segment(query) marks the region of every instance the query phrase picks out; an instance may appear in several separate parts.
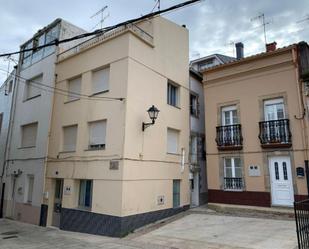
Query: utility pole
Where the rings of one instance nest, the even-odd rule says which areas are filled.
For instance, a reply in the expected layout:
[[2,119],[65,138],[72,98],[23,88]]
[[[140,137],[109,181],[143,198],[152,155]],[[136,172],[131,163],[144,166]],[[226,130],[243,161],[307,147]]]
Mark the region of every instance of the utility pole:
[[253,18],[251,18],[251,21],[260,20],[261,20],[262,24],[261,26],[263,26],[264,37],[265,47],[267,44],[266,28],[267,27],[265,26],[270,24],[270,22],[266,22],[265,19],[265,15],[264,13],[260,13],[259,15]]
[[92,30],[95,29],[100,23],[100,29],[104,28],[103,27],[103,24],[105,20],[109,17],[109,12],[108,14],[104,16],[104,13],[108,7],[107,5],[105,6],[89,18],[93,18],[101,14],[101,20],[94,26]]

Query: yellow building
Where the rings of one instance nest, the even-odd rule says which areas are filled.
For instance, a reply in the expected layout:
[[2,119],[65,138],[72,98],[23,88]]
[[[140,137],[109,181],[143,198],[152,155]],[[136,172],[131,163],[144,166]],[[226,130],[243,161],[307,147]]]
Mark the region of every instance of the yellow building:
[[[206,115],[206,135],[208,186],[208,198],[209,202],[265,206],[292,206],[294,201],[306,197],[308,193],[306,178],[304,172],[305,166],[308,162],[308,115],[305,92],[305,82],[308,78],[309,53],[308,45],[304,42],[279,49],[275,48],[275,43],[269,44],[267,52],[244,58],[240,58],[232,62],[207,69],[203,71],[203,75]],[[238,51],[240,56],[244,51]]]
[[[56,65],[56,88],[68,91],[70,94],[55,94],[51,125],[45,183],[44,206],[46,223],[67,230],[114,236],[121,236],[140,226],[171,215],[188,208],[190,201],[188,158],[189,134],[189,105],[188,30],[161,17],[156,17],[147,21],[120,27],[82,43],[72,49],[60,53]],[[147,111],[153,104],[159,111],[158,118],[143,131],[142,122],[151,123]]]

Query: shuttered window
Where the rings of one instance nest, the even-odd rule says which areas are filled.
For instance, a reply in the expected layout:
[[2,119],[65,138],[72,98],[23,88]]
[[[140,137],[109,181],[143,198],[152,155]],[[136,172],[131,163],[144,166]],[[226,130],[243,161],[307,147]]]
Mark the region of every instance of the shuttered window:
[[33,123],[31,124],[24,125],[20,128],[22,128],[22,136],[21,147],[25,148],[26,147],[32,147],[36,146],[36,142],[37,134],[38,123]]
[[39,85],[43,83],[43,75],[39,75],[41,76],[38,76],[26,81],[26,85],[25,89],[26,91],[25,96],[25,100],[31,99],[37,97],[41,95],[41,91],[40,87],[43,87]]
[[81,88],[81,77],[79,77],[68,81],[68,101],[71,101],[76,100],[80,98]]
[[178,153],[179,131],[174,129],[168,128],[167,131],[167,153],[171,153],[176,154]]
[[71,125],[73,126],[68,126],[63,128],[63,151],[67,151],[67,152],[71,151],[75,151],[76,149],[77,131],[78,126],[76,125]]
[[105,148],[106,138],[106,120],[100,120],[102,121],[97,121],[89,123],[89,149],[103,149]]
[[110,67],[109,67],[96,71],[94,71],[92,75],[92,90],[93,94],[100,93],[109,90],[109,83]]

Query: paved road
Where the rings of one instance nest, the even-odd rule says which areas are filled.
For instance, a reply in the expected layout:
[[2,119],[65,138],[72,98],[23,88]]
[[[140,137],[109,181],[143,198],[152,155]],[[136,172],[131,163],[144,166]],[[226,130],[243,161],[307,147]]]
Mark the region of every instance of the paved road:
[[45,228],[3,219],[0,219],[0,249],[79,249],[83,248],[92,249],[114,249],[118,248],[129,249],[143,248],[152,249],[197,249],[201,248],[206,249],[284,249],[292,249],[296,248],[296,240],[295,225],[293,221],[241,217],[225,216],[214,214],[189,214],[163,226],[153,230],[149,229],[131,235],[123,239],[114,238],[62,231],[52,228]]

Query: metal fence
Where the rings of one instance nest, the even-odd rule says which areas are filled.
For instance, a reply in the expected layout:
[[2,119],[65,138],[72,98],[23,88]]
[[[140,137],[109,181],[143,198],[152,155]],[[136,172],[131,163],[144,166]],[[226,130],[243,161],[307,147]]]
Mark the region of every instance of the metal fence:
[[301,249],[309,249],[309,199],[307,199],[302,201],[294,202],[294,209],[295,215],[296,227],[298,243],[298,248]]

